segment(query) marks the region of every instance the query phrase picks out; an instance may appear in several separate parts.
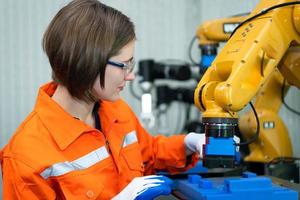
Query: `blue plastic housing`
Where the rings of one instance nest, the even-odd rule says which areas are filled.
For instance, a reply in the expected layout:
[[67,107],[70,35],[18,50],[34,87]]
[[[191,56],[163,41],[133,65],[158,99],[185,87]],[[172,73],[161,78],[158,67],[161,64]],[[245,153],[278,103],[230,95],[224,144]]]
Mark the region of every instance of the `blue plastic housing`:
[[219,138],[209,137],[209,144],[207,144],[205,145],[205,149],[204,151],[206,155],[218,155],[231,156],[235,156],[235,150],[236,146],[234,145],[235,143],[233,139],[234,138]]
[[202,55],[200,62],[200,66],[206,70],[207,70],[208,66],[209,68],[211,64],[212,63],[216,56],[217,55]]
[[186,199],[193,200],[260,200],[281,200],[285,199],[292,200],[298,200],[298,192],[290,189],[273,184],[270,178],[261,176],[257,177],[256,174],[249,172],[245,172],[242,177],[218,178],[203,178],[198,175],[189,175],[187,179],[175,180],[175,189],[177,194]]

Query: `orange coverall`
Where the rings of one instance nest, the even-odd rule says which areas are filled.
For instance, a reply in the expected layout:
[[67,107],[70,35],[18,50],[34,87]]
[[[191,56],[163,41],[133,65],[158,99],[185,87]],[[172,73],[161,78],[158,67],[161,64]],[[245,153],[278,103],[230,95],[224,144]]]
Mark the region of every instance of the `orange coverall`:
[[191,164],[186,165],[185,145],[183,134],[170,137],[159,136],[153,137],[144,130],[133,112],[125,102],[121,100],[113,103],[102,101],[98,112],[101,120],[101,131],[91,127],[67,113],[55,102],[50,98],[58,85],[50,83],[40,88],[36,104],[34,109],[19,127],[10,142],[5,146],[0,155],[3,177],[3,196],[5,200],[22,199],[110,199],[118,193],[135,177],[152,174],[157,170],[167,170],[173,173],[186,170],[196,163],[197,157],[193,155]]

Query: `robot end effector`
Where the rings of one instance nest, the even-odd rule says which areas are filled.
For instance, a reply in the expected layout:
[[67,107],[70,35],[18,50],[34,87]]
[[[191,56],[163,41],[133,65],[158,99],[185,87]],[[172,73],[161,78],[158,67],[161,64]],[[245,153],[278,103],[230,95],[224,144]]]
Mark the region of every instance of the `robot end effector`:
[[[231,140],[234,134],[238,124],[238,119],[237,112],[244,108],[268,79],[276,66],[289,82],[299,87],[300,77],[299,73],[300,69],[292,62],[299,62],[292,53],[295,48],[300,44],[300,9],[299,2],[287,1],[281,5],[282,1],[276,1],[262,0],[247,18],[247,19],[238,26],[234,33],[208,69],[198,84],[194,94],[194,100],[197,107],[203,112],[202,117],[202,121],[206,127],[206,136],[208,141],[204,148],[204,163],[207,167],[224,166],[232,167],[235,163],[234,147]],[[227,142],[232,144],[228,151],[221,152],[214,147],[223,145]]]

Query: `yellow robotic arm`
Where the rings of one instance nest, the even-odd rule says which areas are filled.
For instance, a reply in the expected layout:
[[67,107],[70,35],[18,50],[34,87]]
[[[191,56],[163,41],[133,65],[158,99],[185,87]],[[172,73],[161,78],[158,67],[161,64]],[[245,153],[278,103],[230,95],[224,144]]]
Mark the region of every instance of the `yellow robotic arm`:
[[[252,162],[268,163],[274,159],[288,157],[293,157],[292,145],[288,134],[288,130],[284,123],[278,114],[282,103],[282,99],[290,86],[285,87],[285,77],[288,79],[290,84],[300,88],[300,66],[300,46],[294,45],[288,49],[278,65],[263,86],[256,95],[256,100],[254,106],[259,115],[260,121],[260,132],[259,139],[253,143],[249,144],[250,154],[245,157],[245,161]],[[240,117],[239,122],[239,128],[242,134],[248,139],[255,135],[257,125],[253,115],[251,112],[247,112]]]
[[196,34],[198,41],[199,45],[202,46],[212,44],[218,44],[219,42],[223,42],[227,41],[230,37],[230,36],[236,27],[247,18],[247,15],[237,15],[235,16],[218,19],[207,21],[202,24],[198,28]]
[[[200,81],[195,91],[194,100],[197,107],[203,112],[202,116],[202,120],[208,131],[208,135],[221,136],[232,135],[238,122],[238,117],[236,112],[244,108],[257,93],[259,91],[263,92],[267,85],[267,89],[275,83],[282,83],[282,79],[281,74],[285,76],[289,83],[299,87],[300,79],[300,68],[297,66],[299,62],[297,55],[298,46],[300,42],[300,9],[299,2],[272,0],[262,0],[250,15],[246,16],[242,16],[240,20],[247,19],[240,26],[229,40],[208,69]],[[213,34],[214,30],[220,30],[221,25],[218,25],[219,29],[212,29],[208,22],[202,26],[198,31],[200,45],[203,44],[214,44],[215,41],[224,41],[229,38],[227,34]],[[257,96],[256,108],[262,107],[273,102],[266,102],[265,100],[273,100],[269,95],[259,100],[260,96]],[[245,132],[248,137],[255,132],[255,125],[250,128],[247,126],[240,126],[243,133]],[[260,155],[260,161],[269,161],[278,153],[275,149],[267,159],[265,155]],[[249,123],[249,117],[244,117],[239,124],[247,124],[247,119]],[[289,141],[276,141],[279,143],[290,146]],[[287,150],[283,155],[292,155],[291,150]],[[230,23],[239,22],[239,19],[235,19]],[[224,22],[220,23],[224,28]],[[252,120],[253,124],[256,120]],[[251,157],[247,160],[251,161]]]
[[[236,112],[244,108],[257,92],[277,66],[285,54],[288,50],[290,46],[294,46],[300,44],[300,17],[300,6],[288,6],[272,10],[242,25],[228,41],[198,84],[195,93],[194,100],[196,105],[203,113],[203,118],[237,118]],[[248,16],[249,18],[272,6],[291,1],[269,0],[263,0],[257,6],[253,12]]]
[[221,42],[227,41],[234,30],[238,25],[246,19],[247,14],[240,14],[242,15],[238,15],[230,17],[218,19],[207,21],[199,26],[199,27],[196,34],[196,38],[198,41],[201,52],[200,70],[200,74],[203,74],[211,64],[212,60],[213,61],[217,54],[217,49],[219,45],[220,41]]

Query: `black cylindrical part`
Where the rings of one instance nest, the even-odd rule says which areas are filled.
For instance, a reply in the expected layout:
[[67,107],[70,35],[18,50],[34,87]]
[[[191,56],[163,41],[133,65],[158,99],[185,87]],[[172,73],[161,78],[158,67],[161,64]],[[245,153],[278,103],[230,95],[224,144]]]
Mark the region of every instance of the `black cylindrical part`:
[[157,63],[157,64],[155,67],[155,77],[158,78],[162,78],[178,80],[189,80],[191,77],[191,70],[189,65],[187,64],[182,64],[176,65],[178,64],[173,64]]
[[204,55],[216,55],[217,53],[218,44],[208,44],[204,45],[199,45],[199,47],[201,50],[202,57]]
[[155,64],[154,60],[150,59],[146,60],[143,60],[139,61],[138,67],[139,67],[138,73],[142,78],[142,82],[153,82],[154,78],[155,78],[154,76],[154,72]]

